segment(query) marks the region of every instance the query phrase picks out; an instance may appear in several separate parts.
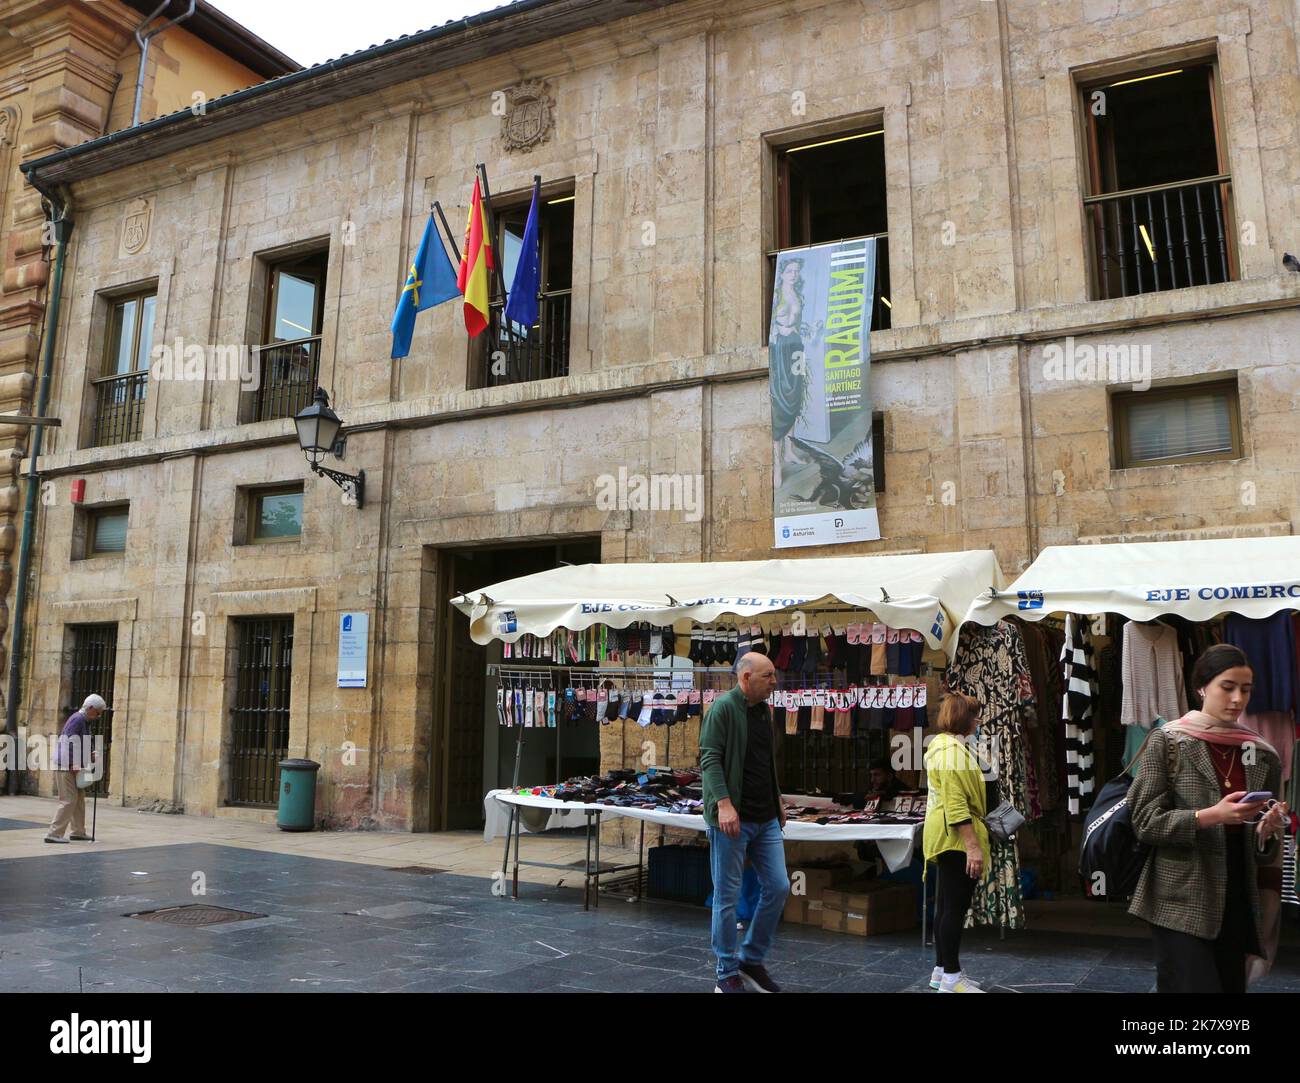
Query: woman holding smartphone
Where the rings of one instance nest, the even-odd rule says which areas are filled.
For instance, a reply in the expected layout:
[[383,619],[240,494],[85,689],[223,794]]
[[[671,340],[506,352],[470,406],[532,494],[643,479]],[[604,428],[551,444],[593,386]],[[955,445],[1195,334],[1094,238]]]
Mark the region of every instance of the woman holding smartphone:
[[1262,918],[1261,892],[1281,890],[1281,841],[1288,806],[1275,799],[1281,783],[1281,763],[1275,750],[1260,735],[1240,724],[1251,694],[1253,672],[1245,654],[1236,646],[1221,644],[1205,650],[1193,667],[1193,685],[1203,706],[1151,733],[1140,758],[1128,799],[1137,840],[1152,847],[1129,910],[1151,924],[1156,959],[1158,992],[1240,993],[1246,990],[1248,956],[1265,956],[1269,933]]

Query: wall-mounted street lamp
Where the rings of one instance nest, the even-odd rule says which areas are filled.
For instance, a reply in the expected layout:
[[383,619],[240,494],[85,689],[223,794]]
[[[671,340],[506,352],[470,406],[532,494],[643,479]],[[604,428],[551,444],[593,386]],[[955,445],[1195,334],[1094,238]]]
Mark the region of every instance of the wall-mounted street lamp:
[[358,510],[364,506],[364,490],[365,474],[363,469],[355,477],[320,466],[321,459],[333,450],[341,425],[340,419],[330,408],[326,392],[318,386],[312,404],[294,416],[300,445],[313,472],[321,476],[329,478],[346,491],[352,491]]

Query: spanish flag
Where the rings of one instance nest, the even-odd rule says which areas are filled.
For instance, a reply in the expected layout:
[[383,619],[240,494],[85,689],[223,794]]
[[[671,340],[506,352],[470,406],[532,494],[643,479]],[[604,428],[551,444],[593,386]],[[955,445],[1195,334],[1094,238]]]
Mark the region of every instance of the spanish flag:
[[494,267],[490,235],[487,226],[486,213],[482,203],[479,179],[476,175],[467,226],[463,253],[458,272],[457,285],[464,296],[464,320],[469,337],[474,337],[487,328],[489,304],[489,273]]

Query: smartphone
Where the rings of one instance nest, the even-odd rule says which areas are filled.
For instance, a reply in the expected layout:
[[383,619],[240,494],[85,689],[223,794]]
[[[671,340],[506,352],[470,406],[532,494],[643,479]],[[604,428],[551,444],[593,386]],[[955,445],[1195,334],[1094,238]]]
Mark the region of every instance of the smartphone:
[[1237,803],[1249,803],[1270,800],[1276,796],[1271,792],[1263,791],[1254,791],[1244,795],[1243,797],[1239,798]]

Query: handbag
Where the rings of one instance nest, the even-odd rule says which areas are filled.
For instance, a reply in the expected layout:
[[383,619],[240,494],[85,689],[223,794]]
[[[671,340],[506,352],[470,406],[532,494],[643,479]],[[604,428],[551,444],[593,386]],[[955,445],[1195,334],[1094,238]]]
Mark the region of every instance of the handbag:
[[990,812],[985,815],[982,819],[991,836],[1002,842],[1011,841],[1018,830],[1028,821],[1009,801],[1003,800]]
[[1001,842],[1011,841],[1017,831],[1028,821],[1009,801],[1000,799],[999,780],[988,778],[989,770],[984,763],[980,761],[980,766],[985,775],[986,808],[992,809],[981,818],[991,837]]

